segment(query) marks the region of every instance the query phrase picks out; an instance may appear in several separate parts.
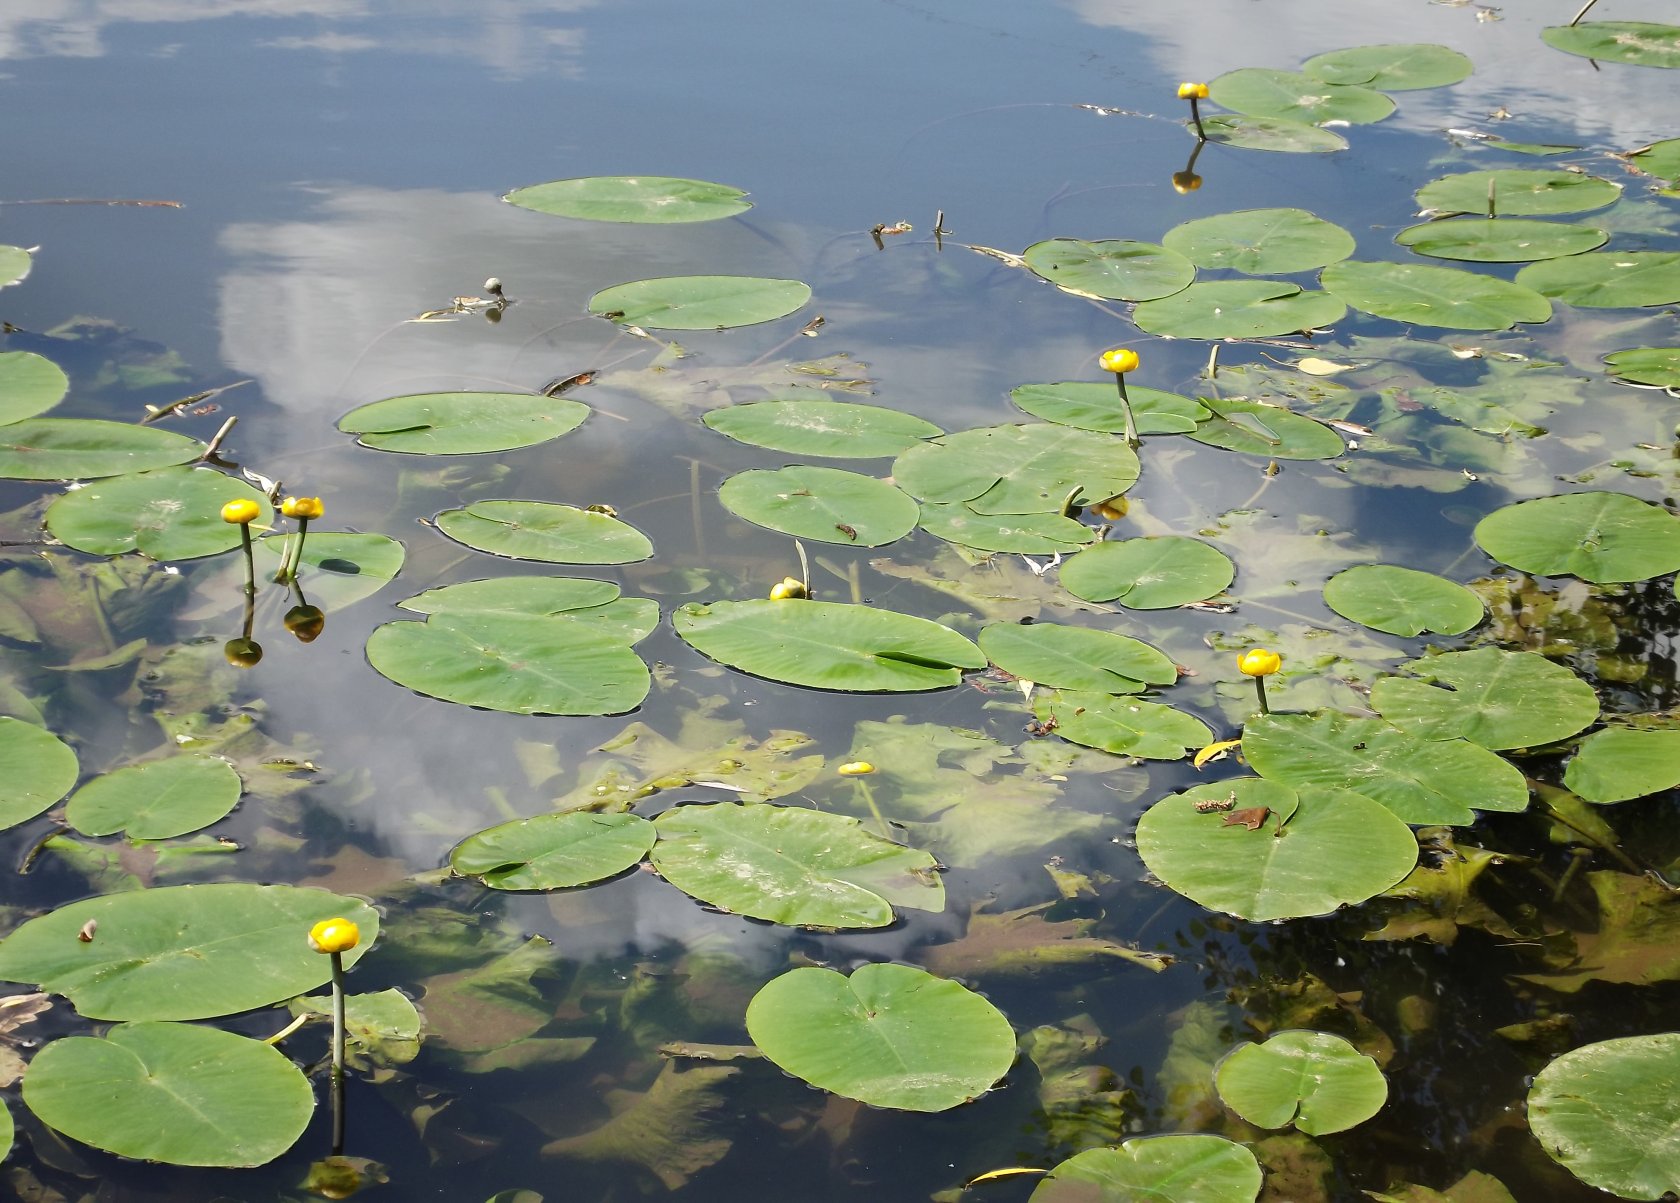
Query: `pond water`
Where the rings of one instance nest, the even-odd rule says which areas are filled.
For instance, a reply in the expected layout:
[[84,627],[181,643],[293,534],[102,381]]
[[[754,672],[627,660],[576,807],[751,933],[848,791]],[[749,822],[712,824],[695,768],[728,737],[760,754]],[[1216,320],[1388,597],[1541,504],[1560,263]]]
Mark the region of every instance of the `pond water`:
[[[1189,752],[1240,735],[1256,704],[1236,656],[1257,645],[1283,654],[1268,697],[1275,711],[1371,715],[1371,689],[1429,650],[1540,651],[1589,685],[1604,709],[1667,731],[1676,697],[1673,566],[1598,583],[1525,573],[1478,547],[1476,523],[1515,501],[1592,489],[1670,504],[1676,401],[1608,377],[1605,353],[1680,343],[1671,307],[1555,307],[1550,321],[1485,332],[1348,312],[1325,331],[1218,343],[1141,332],[1127,302],[1060,290],[1015,258],[1046,238],[1158,242],[1182,222],[1252,208],[1302,207],[1350,232],[1358,261],[1439,263],[1509,280],[1520,265],[1425,260],[1394,244],[1427,181],[1462,170],[1578,170],[1623,186],[1614,206],[1560,219],[1603,228],[1618,252],[1672,251],[1677,201],[1611,154],[1676,136],[1680,73],[1567,56],[1540,40],[1578,6],[1311,0],[916,2],[774,6],[739,0],[503,0],[474,6],[389,0],[11,0],[0,14],[0,87],[9,98],[0,243],[36,249],[27,279],[0,293],[0,351],[44,355],[70,379],[54,417],[125,421],[205,392],[153,426],[220,444],[224,462],[325,502],[314,532],[380,532],[405,548],[396,579],[321,586],[325,630],[306,644],[284,630],[285,589],[264,587],[251,617],[261,662],[232,667],[222,645],[241,634],[240,552],[168,563],[39,544],[59,484],[0,479],[0,713],[53,730],[76,751],[81,781],[174,750],[227,756],[243,777],[242,805],[203,834],[144,846],[65,830],[61,807],[5,830],[8,926],[83,897],[194,882],[292,883],[371,900],[382,934],[349,976],[353,993],[400,989],[424,1016],[418,1052],[353,1060],[344,1154],[367,1162],[365,1196],[401,1199],[952,1199],[974,1177],[1159,1133],[1212,1132],[1253,1149],[1269,1200],[1499,1200],[1500,1194],[1433,1194],[1480,1172],[1523,1200],[1602,1198],[1550,1159],[1523,1119],[1530,1080],[1558,1053],[1670,1028],[1679,974],[1652,876],[1680,855],[1670,780],[1604,810],[1560,790],[1577,732],[1500,742],[1547,806],[1420,830],[1427,876],[1378,899],[1403,873],[1281,923],[1221,914],[1156,881],[1137,852],[1139,815],[1176,791],[1248,775],[1232,754],[1194,769]],[[1059,623],[1121,633],[1159,648],[1181,676],[1147,693],[1207,727],[1145,760],[1064,740],[1077,699],[1024,704],[1018,682],[994,671],[921,693],[832,692],[745,673],[700,654],[672,623],[683,605],[753,599],[804,570],[795,540],[724,508],[725,479],[812,458],[730,440],[701,422],[727,406],[792,394],[882,406],[957,431],[1031,421],[1010,399],[1024,383],[1111,382],[1096,357],[1117,344],[1140,354],[1130,385],[1228,405],[1253,395],[1309,415],[1345,447],[1302,459],[1258,417],[1224,423],[1248,452],[1152,433],[1106,538],[1193,537],[1229,557],[1236,580],[1156,609],[1076,598],[1050,555],[966,555],[922,529],[874,547],[806,537],[813,596],[938,621],[972,639],[988,623]],[[509,819],[583,807],[639,813],[742,799],[854,816],[938,860],[946,902],[866,932],[772,924],[703,904],[643,865],[581,890],[496,891],[446,871],[459,841]],[[448,583],[558,574],[611,581],[660,606],[659,626],[635,647],[653,682],[631,714],[523,715],[424,697],[376,672],[365,649],[406,598]],[[985,994],[1025,1049],[997,1090],[938,1114],[871,1107],[814,1089],[742,1049],[744,1014],[758,988],[796,966],[916,965]],[[1475,65],[1462,83],[1397,93],[1392,117],[1337,129],[1350,148],[1316,155],[1204,146],[1195,159],[1177,84],[1373,43],[1451,46]],[[2,1175],[29,1200],[296,1199],[333,1142],[322,1072],[318,1107],[298,1143],[259,1169],[182,1168],[117,1157],[56,1135],[6,1088],[18,1135]],[[1293,1028],[1338,1033],[1382,1066],[1388,1098],[1375,1119],[1320,1136],[1254,1126],[1220,1104],[1212,1067],[1239,1043]],[[411,393],[533,393],[578,374],[588,420],[558,441],[463,457],[399,455],[360,446],[334,424],[356,406]],[[444,536],[439,514],[496,498],[606,507],[652,540],[652,557],[604,567],[495,557]],[[630,331],[587,310],[594,293],[629,280],[714,274],[804,281],[813,297],[788,317],[726,329]],[[639,173],[722,182],[748,191],[752,208],[726,220],[666,225],[584,221],[508,205],[504,193],[543,181]],[[1395,636],[1343,618],[1323,599],[1330,576],[1380,562],[1474,583],[1490,615],[1463,634]],[[51,1038],[99,1032],[64,1001],[15,1033],[27,1058]],[[961,1198],[1024,1201],[1044,1180],[1027,1174],[978,1183]],[[327,1051],[326,1024],[311,1024],[280,1047],[312,1072]],[[1545,709],[1558,687],[1519,682],[1492,691],[1513,711]],[[263,1039],[291,1021],[282,1005],[216,1022]],[[1665,5],[1624,0],[1605,19],[1663,21]],[[884,479],[893,459],[815,460]],[[1327,862],[1365,865],[1364,850],[1328,844]],[[1573,147],[1545,158],[1487,141]],[[1317,267],[1280,278],[1316,289]]]

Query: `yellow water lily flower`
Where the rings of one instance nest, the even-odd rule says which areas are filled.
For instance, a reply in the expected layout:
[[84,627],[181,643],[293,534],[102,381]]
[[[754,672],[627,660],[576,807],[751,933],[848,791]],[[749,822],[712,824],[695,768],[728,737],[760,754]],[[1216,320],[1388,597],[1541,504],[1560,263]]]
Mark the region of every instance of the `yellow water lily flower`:
[[261,513],[261,508],[257,502],[244,498],[225,503],[220,511],[222,520],[230,524],[245,526],[257,519]]
[[790,576],[785,578],[774,586],[769,593],[770,600],[778,600],[803,599],[807,597],[807,590],[803,582]]
[[1207,83],[1186,81],[1179,85],[1177,94],[1179,99],[1203,99],[1208,97],[1209,89]]
[[1113,348],[1103,352],[1099,358],[1099,365],[1103,370],[1119,374],[1123,374],[1136,370],[1140,364],[1140,357],[1133,351],[1126,348]]
[[316,519],[321,517],[324,511],[323,503],[319,497],[287,497],[282,502],[280,508],[284,516],[296,519]]
[[338,917],[317,922],[309,931],[308,942],[312,950],[322,953],[341,953],[355,948],[359,942],[359,928],[355,923],[344,918]]
[[865,761],[856,761],[843,764],[838,767],[837,772],[842,775],[853,776],[869,775],[875,772],[875,767],[872,763]]
[[1254,648],[1243,653],[1238,662],[1239,671],[1245,675],[1256,678],[1272,675],[1278,672],[1281,666],[1281,658],[1279,654],[1265,648]]

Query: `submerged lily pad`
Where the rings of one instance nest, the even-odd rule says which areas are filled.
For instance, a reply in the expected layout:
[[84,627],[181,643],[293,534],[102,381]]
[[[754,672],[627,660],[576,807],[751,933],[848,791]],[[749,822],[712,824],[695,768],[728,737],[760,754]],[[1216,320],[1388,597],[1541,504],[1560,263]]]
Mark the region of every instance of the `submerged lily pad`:
[[1633,383],[1669,388],[1680,388],[1680,347],[1646,347],[1619,351],[1604,356],[1604,361],[1609,367],[1610,374]]
[[[1117,389],[1110,383],[1079,382],[1018,385],[1010,394],[1014,403],[1024,411],[1049,423],[1108,433],[1123,433],[1126,425]],[[1137,434],[1187,433],[1208,416],[1209,411],[1196,401],[1173,393],[1134,385],[1127,387]]]
[[1565,770],[1565,785],[1581,798],[1593,803],[1612,803],[1650,795],[1680,786],[1680,731],[1609,728],[1585,738]]
[[1089,1149],[1057,1164],[1032,1194],[1028,1203],[1226,1203],[1256,1203],[1264,1180],[1260,1165],[1249,1148],[1219,1136],[1204,1134],[1176,1134],[1128,1140],[1119,1146]]
[[1077,597],[1094,602],[1117,601],[1132,609],[1164,609],[1205,600],[1222,592],[1233,581],[1236,569],[1228,557],[1207,543],[1181,536],[1160,536],[1101,543],[1067,560],[1060,569],[1062,585]]
[[555,503],[517,500],[488,500],[438,514],[435,525],[447,536],[475,549],[511,558],[556,563],[603,565],[633,563],[652,556],[652,544],[643,533],[608,514]]
[[965,502],[980,514],[1061,513],[1067,504],[1088,505],[1119,495],[1136,482],[1141,468],[1136,454],[1120,439],[1095,432],[1048,424],[978,428],[950,434],[908,450],[894,462],[893,477],[899,487],[927,502]]
[[1270,459],[1317,460],[1336,458],[1344,452],[1345,446],[1340,436],[1328,426],[1274,405],[1256,401],[1234,400],[1214,402],[1210,399],[1204,403],[1216,411],[1189,436],[1194,441],[1236,452],[1263,455]]
[[[1203,125],[1208,141],[1241,148],[1284,153],[1328,153],[1346,149],[1348,144],[1345,138],[1335,132],[1301,121],[1246,115],[1220,115],[1204,118]],[[1196,133],[1192,125],[1189,132]]]
[[1474,541],[1493,558],[1529,573],[1548,576],[1571,575],[1596,583],[1640,581],[1680,569],[1680,520],[1662,508],[1617,492],[1583,492],[1544,497],[1505,506],[1484,517],[1475,528]]
[[68,546],[97,555],[118,555],[135,550],[155,560],[184,560],[218,554],[240,546],[240,528],[221,519],[222,505],[233,500],[254,502],[263,517],[273,516],[267,496],[244,481],[210,468],[173,467],[104,479],[64,494],[49,507],[46,518],[48,529]]
[[904,847],[865,829],[859,819],[809,809],[761,803],[718,803],[672,807],[654,820],[658,838],[650,855],[654,866],[665,879],[694,898],[731,912],[786,925],[845,929],[878,928],[894,922],[893,905],[938,912],[944,908],[945,897],[935,858],[928,852]]
[[1462,585],[1427,572],[1392,565],[1372,564],[1355,566],[1334,575],[1323,587],[1325,602],[1336,614],[1385,633],[1411,637],[1426,632],[1457,635],[1481,623],[1486,610],[1480,596]]
[[944,434],[940,427],[911,415],[873,405],[820,399],[780,399],[733,405],[707,412],[702,419],[708,427],[743,443],[797,455],[812,455],[836,458],[868,458],[897,455],[927,439]]
[[1306,60],[1302,68],[1305,73],[1335,84],[1358,85],[1389,91],[1425,89],[1453,84],[1469,77],[1473,69],[1472,61],[1460,52],[1436,44],[1386,44],[1357,47],[1320,54]]
[[31,418],[0,426],[0,479],[45,480],[94,479],[188,463],[200,457],[206,447],[196,440],[154,427],[91,419]]
[[1202,268],[1224,268],[1252,275],[1283,274],[1311,270],[1348,257],[1355,249],[1355,240],[1345,229],[1300,208],[1270,208],[1243,210],[1185,222],[1168,231],[1162,243]]
[[1045,280],[1072,291],[1115,300],[1142,301],[1172,295],[1189,285],[1195,276],[1195,266],[1180,253],[1155,244],[1127,240],[1085,241],[1061,237],[1033,244],[1025,249],[1022,256],[1031,270]]
[[1095,540],[1096,531],[1071,517],[1054,513],[986,515],[978,514],[964,503],[926,503],[921,509],[920,526],[938,538],[983,552],[1048,555],[1073,552]]
[[13,827],[44,812],[61,798],[75,785],[78,772],[78,759],[73,750],[51,732],[18,718],[0,716],[0,829]]
[[1413,677],[1386,677],[1377,681],[1371,692],[1371,706],[1391,723],[1426,740],[1463,738],[1493,750],[1540,746],[1566,738],[1588,727],[1598,717],[1599,703],[1590,685],[1565,667],[1532,652],[1507,652],[1490,647],[1472,651],[1452,652],[1417,659],[1400,667]]
[[718,497],[726,509],[744,519],[788,535],[830,543],[873,547],[891,543],[915,529],[921,512],[914,500],[889,482],[838,469],[796,465],[777,470],[748,470],[724,480]]
[[989,1001],[956,982],[938,978],[912,966],[878,962],[861,966],[848,976],[826,968],[799,967],[772,980],[759,990],[747,1007],[745,1023],[751,1039],[775,1065],[818,1088],[874,1106],[922,1112],[945,1111],[986,1093],[1007,1073],[1015,1057],[1015,1035],[1007,1020]]
[[134,840],[164,839],[196,831],[225,817],[238,803],[243,785],[237,772],[223,760],[209,756],[180,755],[117,769],[93,779],[76,791],[66,806],[66,822],[76,830],[91,836],[109,835],[121,831]]
[[1276,1033],[1262,1044],[1246,1043],[1221,1060],[1214,1079],[1220,1098],[1245,1120],[1264,1128],[1294,1127],[1315,1136],[1345,1131],[1375,1116],[1388,1097],[1388,1083],[1376,1061],[1360,1052],[1348,1040],[1328,1032],[1293,1030]]
[[1517,283],[1576,307],[1603,308],[1654,306],[1680,301],[1680,252],[1602,252],[1593,254],[1582,254],[1530,265],[1517,273]]
[[1466,330],[1503,330],[1520,323],[1543,323],[1552,317],[1552,304],[1538,292],[1518,284],[1468,271],[1410,263],[1344,261],[1325,268],[1320,277],[1324,288],[1350,306],[1370,314],[1412,324]]
[[795,280],[729,276],[687,276],[638,280],[614,286],[596,293],[589,301],[589,312],[619,323],[657,329],[700,330],[739,327],[770,321],[793,313],[810,301],[811,289],[803,283]]
[[1544,216],[1589,211],[1614,203],[1622,193],[1622,186],[1607,180],[1574,172],[1540,169],[1500,169],[1451,174],[1434,180],[1419,189],[1415,199],[1426,213],[1443,216],[1462,214],[1487,215],[1491,189],[1495,216]]
[[[58,365],[34,352],[0,352],[0,426],[33,417],[54,407],[68,391],[68,378]],[[5,262],[0,258],[0,276],[4,276]]]
[[506,890],[545,890],[580,886],[606,879],[640,862],[654,844],[656,833],[653,823],[633,814],[569,811],[510,821],[476,833],[457,845],[450,854],[450,865],[456,874],[477,878],[491,888]]
[[810,601],[760,600],[683,605],[672,616],[678,635],[706,656],[755,675],[792,684],[843,691],[876,692],[920,691],[956,685],[963,671],[983,669],[988,662],[978,647],[955,631],[929,620],[861,605]]
[[29,250],[11,245],[0,245],[0,287],[5,287],[21,282],[30,272],[32,265],[32,256]]
[[1252,116],[1297,121],[1316,125],[1331,121],[1359,124],[1377,122],[1394,112],[1394,101],[1380,91],[1354,85],[1333,84],[1305,73],[1256,68],[1240,68],[1215,78],[1208,85],[1211,99],[1225,108]]
[[1625,1199],[1658,1201],[1680,1188],[1680,1032],[1610,1039],[1578,1048],[1555,1059],[1536,1076],[1526,1101],[1529,1127],[1549,1155],[1586,1183]]
[[1133,638],[1109,631],[1044,622],[1031,624],[995,623],[982,629],[978,645],[998,668],[1020,679],[1051,688],[1122,694],[1141,693],[1148,685],[1165,686],[1175,683],[1179,674],[1172,660],[1157,648]]
[[1034,695],[1034,713],[1039,722],[1070,742],[1120,755],[1141,759],[1170,761],[1183,758],[1191,748],[1204,746],[1214,738],[1211,729],[1196,717],[1163,704],[1097,693],[1065,689],[1053,692],[1039,692]]
[[1241,280],[1197,283],[1171,298],[1139,304],[1133,317],[1139,328],[1149,333],[1179,338],[1230,339],[1280,336],[1332,325],[1346,314],[1346,305],[1326,292],[1306,290],[1284,281]]
[[537,445],[566,434],[580,426],[590,412],[589,407],[569,398],[515,393],[457,392],[398,396],[360,406],[339,419],[336,427],[343,432],[357,435],[359,444],[381,450],[411,454],[454,455],[501,451]]
[[143,1022],[119,1024],[102,1037],[72,1036],[50,1042],[31,1061],[23,1090],[24,1102],[44,1124],[80,1142],[127,1158],[189,1166],[248,1167],[268,1163],[291,1147],[307,1127],[316,1102],[308,1080],[291,1060],[267,1043],[223,1030],[184,1023]]
[[656,176],[601,176],[567,179],[516,189],[502,198],[511,204],[534,211],[594,221],[663,224],[701,222],[729,217],[752,208],[744,190],[701,180]]
[[1609,238],[1607,230],[1588,226],[1507,217],[1494,219],[1464,218],[1423,223],[1403,230],[1394,238],[1397,243],[1429,257],[1475,262],[1531,262],[1581,254],[1603,245]]
[[1544,28],[1540,35],[1547,45],[1564,52],[1600,61],[1664,68],[1680,68],[1680,25],[1632,21],[1596,21]]

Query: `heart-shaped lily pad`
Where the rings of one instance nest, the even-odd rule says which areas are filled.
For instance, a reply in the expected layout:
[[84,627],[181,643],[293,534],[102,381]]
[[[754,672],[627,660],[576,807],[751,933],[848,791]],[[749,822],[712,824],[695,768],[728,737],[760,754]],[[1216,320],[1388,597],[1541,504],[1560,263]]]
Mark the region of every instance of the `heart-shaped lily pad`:
[[777,470],[749,470],[730,477],[720,487],[720,502],[731,512],[751,522],[793,536],[829,543],[873,547],[896,541],[916,527],[921,511],[914,500],[890,483],[856,473],[831,468],[797,465]]
[[1336,458],[1344,452],[1345,446],[1340,436],[1328,426],[1275,405],[1257,401],[1208,399],[1203,402],[1214,412],[1188,436],[1194,441],[1236,452],[1263,455],[1270,459],[1311,460]]
[[965,502],[981,514],[1062,513],[1067,506],[1092,504],[1119,495],[1136,482],[1140,470],[1137,455],[1120,439],[1095,432],[1048,424],[979,428],[963,431],[914,447],[895,460],[892,477],[900,488],[927,502]]
[[42,813],[64,796],[76,782],[78,767],[77,755],[54,734],[19,718],[0,716],[0,829],[15,826]]
[[729,276],[687,276],[640,280],[617,285],[596,293],[589,301],[589,312],[622,324],[670,330],[705,330],[746,326],[774,320],[797,311],[809,301],[812,292],[807,285],[795,280]]
[[1591,803],[1612,803],[1654,794],[1680,786],[1680,731],[1609,728],[1587,736],[1566,768],[1564,781],[1569,790]]
[[[1011,400],[1024,411],[1049,423],[1108,433],[1123,433],[1126,427],[1117,389],[1112,383],[1064,382],[1020,385],[1011,391]],[[1127,388],[1137,434],[1188,433],[1210,414],[1199,402],[1179,395],[1136,385]]]
[[867,458],[898,455],[925,440],[943,434],[941,428],[922,419],[880,406],[823,399],[776,399],[728,406],[707,412],[702,419],[708,427],[741,442],[791,454],[844,458]]
[[562,180],[515,189],[503,198],[511,204],[539,212],[594,221],[663,224],[699,222],[731,217],[752,207],[743,190],[707,181],[661,176],[597,176]]
[[[0,426],[36,416],[53,408],[68,391],[68,378],[61,368],[43,356],[30,352],[0,352]],[[0,277],[5,273],[4,261],[0,258]]]
[[1299,286],[1281,281],[1243,280],[1198,283],[1171,297],[1138,305],[1133,316],[1139,328],[1149,333],[1180,338],[1225,339],[1268,337],[1297,333],[1331,325],[1346,315],[1346,304],[1325,292],[1302,290]]
[[1180,253],[1155,244],[1123,240],[1090,242],[1059,237],[1028,246],[1022,256],[1031,270],[1042,278],[1072,292],[1115,300],[1143,301],[1172,295],[1189,285],[1195,276],[1195,266]]
[[436,519],[437,528],[451,538],[472,548],[511,558],[556,563],[604,565],[638,562],[652,556],[653,546],[644,534],[609,514],[555,503],[517,500],[477,501],[463,508],[444,511]]
[[1590,685],[1565,667],[1532,652],[1507,652],[1490,647],[1472,651],[1444,653],[1412,661],[1400,667],[1414,676],[1381,678],[1372,689],[1370,705],[1392,724],[1427,740],[1462,738],[1494,750],[1539,746],[1564,739],[1586,728],[1598,717],[1599,703]]
[[1325,602],[1334,612],[1361,624],[1389,634],[1415,636],[1422,633],[1459,634],[1481,623],[1486,610],[1480,597],[1462,585],[1427,572],[1394,565],[1372,564],[1355,566],[1334,575],[1323,587]]
[[920,527],[936,537],[977,551],[1037,555],[1070,554],[1095,539],[1096,531],[1071,517],[1052,513],[987,515],[976,513],[964,502],[938,504],[930,503],[921,507]]
[[1549,1155],[1586,1183],[1625,1199],[1655,1201],[1680,1190],[1680,1053],[1680,1032],[1611,1039],[1584,1046],[1557,1057],[1536,1076],[1527,1099],[1528,1126]]
[[1444,46],[1431,44],[1387,44],[1357,47],[1320,54],[1306,60],[1301,69],[1306,73],[1334,84],[1357,85],[1388,91],[1424,89],[1448,85],[1462,81],[1472,73],[1473,65],[1468,56]]
[[1349,306],[1373,315],[1417,325],[1466,330],[1503,330],[1519,324],[1549,321],[1553,311],[1549,300],[1529,287],[1467,271],[1410,263],[1344,261],[1325,268],[1320,277],[1324,288]]
[[0,245],[0,287],[6,287],[20,282],[27,277],[32,266],[32,256],[29,250],[11,245]]
[[1162,243],[1204,269],[1224,268],[1252,275],[1283,274],[1315,269],[1348,257],[1355,250],[1355,238],[1341,227],[1299,208],[1267,208],[1236,211],[1186,222],[1168,231]]
[[474,580],[431,589],[398,603],[402,608],[424,614],[448,614],[490,616],[538,616],[574,623],[596,630],[628,646],[640,641],[653,631],[659,620],[659,603],[646,598],[623,598],[619,586],[610,582],[563,577],[531,576]]
[[1359,124],[1379,121],[1394,112],[1395,102],[1378,90],[1352,85],[1332,84],[1305,73],[1256,68],[1240,68],[1220,76],[1209,82],[1210,98],[1225,108],[1254,116],[1319,124],[1331,121]]
[[1218,1066],[1214,1080],[1221,1099],[1244,1119],[1263,1128],[1295,1127],[1316,1137],[1346,1130],[1370,1119],[1381,1109],[1388,1096],[1388,1083],[1376,1061],[1339,1036],[1328,1032],[1292,1030],[1280,1032],[1260,1044],[1246,1043],[1227,1055]]
[[1206,600],[1222,592],[1234,580],[1235,567],[1226,555],[1207,543],[1181,536],[1159,536],[1101,543],[1067,560],[1061,568],[1061,583],[1078,598],[1098,602],[1117,601],[1132,609],[1164,609]]
[[68,546],[97,555],[116,555],[135,550],[156,560],[184,560],[219,554],[241,545],[240,527],[223,521],[220,510],[228,501],[243,500],[254,503],[264,517],[273,515],[267,496],[246,482],[210,468],[174,467],[102,479],[60,496],[47,511],[47,528]]
[[1481,519],[1474,531],[1475,542],[1493,558],[1529,573],[1551,576],[1572,575],[1596,583],[1637,582],[1680,569],[1680,520],[1660,507],[1623,494],[1608,492],[1583,492],[1544,497],[1505,506]]
[[[1349,143],[1340,134],[1302,121],[1237,114],[1230,115],[1221,114],[1204,118],[1203,127],[1208,141],[1241,148],[1284,153],[1328,153],[1346,149]],[[1186,127],[1193,136],[1198,131],[1187,122]]]
[[0,479],[45,480],[94,479],[188,463],[203,454],[204,443],[155,427],[92,419],[31,418],[0,426]]
[[412,454],[453,455],[495,452],[537,445],[575,430],[590,413],[588,406],[567,398],[515,393],[460,392],[404,395],[356,407],[338,421],[338,430],[357,435],[360,445],[388,451]]
[[1158,649],[1139,640],[1110,631],[1045,622],[1029,624],[996,622],[982,629],[978,645],[998,668],[1016,677],[1045,687],[1113,694],[1141,693],[1148,685],[1167,686],[1176,682],[1179,672],[1171,659]]
[[1541,35],[1546,44],[1561,51],[1599,61],[1663,68],[1680,68],[1680,25],[1633,21],[1596,21],[1544,28]]
[[1680,301],[1680,252],[1605,252],[1578,255],[1528,265],[1517,274],[1516,283],[1576,307],[1601,308],[1654,306]]
[[1421,224],[1403,230],[1394,238],[1398,244],[1430,257],[1472,262],[1531,262],[1581,254],[1603,245],[1609,236],[1606,230],[1590,226],[1505,217],[1493,219],[1468,217]]
[[227,815],[238,803],[243,785],[237,772],[223,760],[208,756],[180,755],[121,768],[93,779],[76,791],[67,804],[66,821],[79,832],[97,837],[123,831],[132,840],[156,840],[182,835],[210,825]]
[[1587,211],[1608,206],[1620,196],[1622,188],[1611,181],[1569,171],[1536,169],[1503,169],[1458,173],[1438,178],[1419,188],[1415,199],[1426,213],[1437,216],[1468,214],[1487,216],[1490,194],[1496,216],[1544,216]]
[[579,886],[606,879],[641,861],[656,840],[654,824],[633,814],[570,811],[516,820],[498,825],[469,836],[450,853],[450,867],[458,874],[477,878],[491,888],[506,890],[545,890]]
[[1644,347],[1619,351],[1603,356],[1611,375],[1629,382],[1673,389],[1680,388],[1680,347]]
[[1210,1134],[1176,1134],[1128,1140],[1119,1146],[1088,1149],[1056,1165],[1030,1195],[1029,1203],[1216,1203],[1256,1203],[1263,1183],[1262,1170],[1253,1153],[1244,1145]]
[[1104,694],[1063,689],[1055,692],[1039,692],[1034,695],[1034,713],[1041,726],[1071,742],[1124,756],[1155,760],[1176,760],[1184,757],[1191,748],[1203,746],[1213,739],[1212,731],[1198,718],[1163,704]]

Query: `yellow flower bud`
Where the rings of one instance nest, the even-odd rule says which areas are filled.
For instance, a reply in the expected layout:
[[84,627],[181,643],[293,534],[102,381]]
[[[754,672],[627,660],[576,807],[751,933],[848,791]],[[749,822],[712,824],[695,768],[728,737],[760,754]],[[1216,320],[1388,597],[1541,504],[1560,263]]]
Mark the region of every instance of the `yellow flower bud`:
[[224,522],[237,525],[247,525],[257,519],[261,513],[261,508],[257,502],[244,498],[225,503],[221,509],[221,517]]
[[1209,94],[1208,84],[1200,82],[1191,82],[1187,81],[1179,85],[1177,94],[1180,99],[1200,99],[1207,98]]
[[838,767],[837,772],[842,775],[851,776],[869,775],[875,772],[875,767],[872,763],[865,761],[856,761],[843,764]]
[[1138,369],[1140,362],[1139,356],[1133,350],[1122,348],[1114,348],[1103,352],[1099,359],[1099,366],[1104,370],[1118,374],[1123,374]]
[[356,924],[340,917],[319,921],[310,930],[308,940],[311,949],[320,953],[341,953],[355,948],[359,942],[359,930]]
[[1203,180],[1201,176],[1191,171],[1182,171],[1173,173],[1172,180],[1172,185],[1176,192],[1182,195],[1198,190],[1202,186]]
[[224,646],[224,655],[230,665],[240,668],[250,668],[255,666],[262,660],[263,650],[257,642],[249,638],[239,637],[227,641]]
[[286,497],[281,504],[281,511],[284,516],[296,519],[313,519],[320,518],[324,511],[323,503],[319,497]]
[[1129,502],[1124,496],[1112,498],[1095,504],[1089,507],[1091,513],[1105,521],[1114,522],[1123,520],[1127,515],[1129,508]]
[[803,599],[807,597],[807,591],[803,582],[796,578],[786,577],[780,582],[773,586],[769,594],[770,600],[778,600]]
[[1243,653],[1239,660],[1238,666],[1240,672],[1251,677],[1262,677],[1272,675],[1278,672],[1281,666],[1281,657],[1275,652],[1262,648],[1254,648]]

